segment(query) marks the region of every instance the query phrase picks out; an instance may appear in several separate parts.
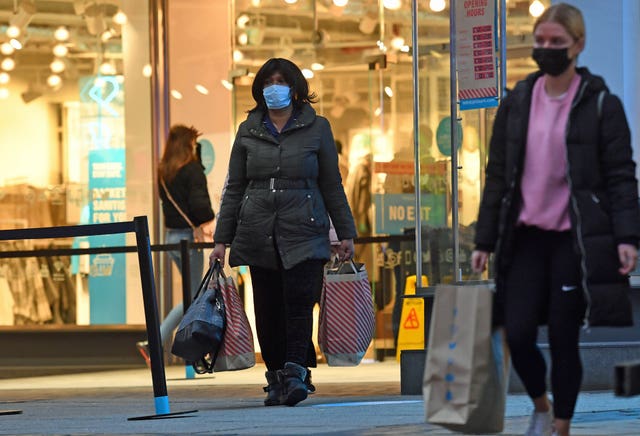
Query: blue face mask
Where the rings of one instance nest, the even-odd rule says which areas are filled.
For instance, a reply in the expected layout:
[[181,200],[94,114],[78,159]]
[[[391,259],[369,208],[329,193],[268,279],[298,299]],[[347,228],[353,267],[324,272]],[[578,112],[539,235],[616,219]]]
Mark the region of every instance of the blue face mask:
[[291,103],[291,90],[288,86],[276,84],[263,88],[263,95],[268,109],[282,109],[289,106]]

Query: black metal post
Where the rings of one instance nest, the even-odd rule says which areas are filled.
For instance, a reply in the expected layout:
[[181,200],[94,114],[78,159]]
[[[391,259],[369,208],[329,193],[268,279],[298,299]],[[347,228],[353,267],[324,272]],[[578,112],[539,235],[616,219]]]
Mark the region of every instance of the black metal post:
[[148,338],[153,387],[157,414],[170,414],[164,368],[164,363],[159,323],[153,271],[150,246],[148,223],[146,217],[136,217],[134,220],[142,286],[146,325]]
[[148,341],[153,385],[155,407],[156,415],[128,418],[128,420],[136,420],[151,419],[195,412],[198,410],[170,413],[169,403],[166,382],[162,347],[159,324],[155,285],[150,244],[148,222],[146,216],[134,217],[137,249],[139,261]]

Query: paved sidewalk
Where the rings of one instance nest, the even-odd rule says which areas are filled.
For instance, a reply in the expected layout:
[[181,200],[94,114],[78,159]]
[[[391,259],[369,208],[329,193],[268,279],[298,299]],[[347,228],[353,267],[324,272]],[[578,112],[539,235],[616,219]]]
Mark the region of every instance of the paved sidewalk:
[[[393,361],[365,364],[352,368],[332,368],[322,365],[312,371],[314,383],[319,391],[295,407],[263,407],[264,366],[259,365],[249,370],[214,374],[186,380],[184,367],[172,366],[167,368],[167,381],[171,412],[198,410],[182,417],[132,421],[127,419],[155,414],[150,371],[146,369],[69,375],[0,380],[0,410],[19,409],[23,414],[0,416],[0,434],[70,434],[222,434],[269,435],[450,435],[455,433],[425,423],[423,402],[421,396],[400,396],[399,365]],[[640,435],[640,397],[625,399],[602,393],[582,393],[577,406],[572,435]],[[529,400],[522,395],[509,395],[504,435],[522,435],[530,412]]]

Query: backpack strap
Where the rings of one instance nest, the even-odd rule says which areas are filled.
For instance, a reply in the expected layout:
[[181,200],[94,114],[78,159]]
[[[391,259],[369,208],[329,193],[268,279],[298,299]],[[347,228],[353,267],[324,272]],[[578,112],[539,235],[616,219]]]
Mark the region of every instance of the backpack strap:
[[597,105],[597,114],[599,122],[602,118],[602,110],[604,99],[606,95],[607,91],[605,90],[601,90],[598,96]]

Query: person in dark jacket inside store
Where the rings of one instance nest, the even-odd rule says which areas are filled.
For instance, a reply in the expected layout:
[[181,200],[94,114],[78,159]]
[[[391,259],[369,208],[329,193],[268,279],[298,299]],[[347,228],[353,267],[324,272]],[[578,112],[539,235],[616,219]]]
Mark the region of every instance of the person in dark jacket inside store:
[[[540,69],[517,84],[501,103],[495,119],[486,172],[486,181],[477,224],[472,266],[478,273],[486,268],[490,252],[495,251],[496,307],[495,322],[504,325],[514,367],[534,404],[534,411],[526,435],[568,435],[582,379],[582,367],[578,346],[580,326],[627,326],[632,323],[628,275],[636,266],[640,224],[637,183],[628,126],[621,101],[610,93],[602,78],[576,66],[577,59],[585,45],[585,28],[581,12],[575,7],[561,3],[549,7],[535,22],[533,57]],[[537,329],[540,324],[547,324],[551,358],[551,386],[553,405],[547,397],[545,360],[536,344]]]
[[[201,134],[196,128],[179,124],[171,126],[162,157],[159,163],[157,177],[159,193],[161,199],[165,228],[165,244],[177,244],[183,239],[194,242],[193,226],[202,226],[203,232],[212,235],[214,215],[209,195],[204,168],[198,156],[198,148],[197,139]],[[172,332],[177,328],[183,315],[183,303],[181,302],[173,307],[160,326],[160,334],[163,343],[170,341]],[[192,294],[193,298],[203,275],[204,252],[193,248],[190,252],[190,277]],[[147,340],[137,344],[138,349],[149,364]],[[170,251],[169,255],[180,271],[181,261],[179,251]]]
[[311,105],[316,98],[299,68],[289,60],[273,57],[258,70],[252,85],[252,95],[256,104],[239,128],[231,151],[227,180],[214,235],[215,246],[209,261],[224,263],[226,248],[230,245],[229,266],[248,265],[252,281],[257,334],[263,359],[267,368],[266,406],[283,405],[293,406],[308,397],[309,366],[316,366],[312,340],[312,309],[322,285],[324,264],[329,260],[331,251],[329,236],[331,218],[339,240],[336,250],[340,260],[352,259],[356,234],[354,221],[341,181],[334,138],[328,120],[317,114]]

